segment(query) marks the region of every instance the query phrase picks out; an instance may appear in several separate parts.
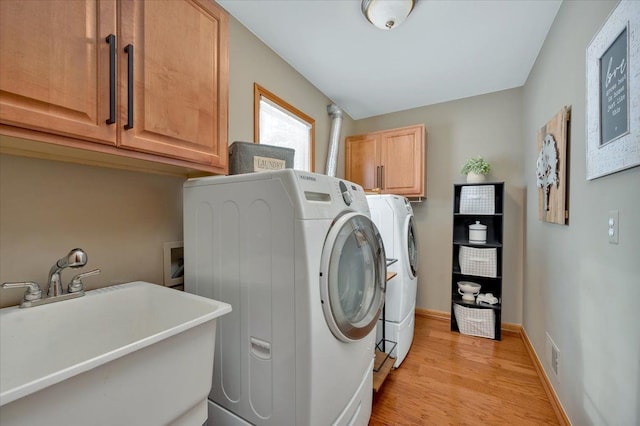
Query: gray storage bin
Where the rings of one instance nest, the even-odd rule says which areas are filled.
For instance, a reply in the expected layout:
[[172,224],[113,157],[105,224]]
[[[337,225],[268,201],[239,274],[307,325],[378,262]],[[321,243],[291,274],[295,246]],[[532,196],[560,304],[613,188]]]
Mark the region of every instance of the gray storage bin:
[[293,168],[295,150],[290,148],[286,148],[262,144],[257,144],[250,142],[235,141],[229,147],[229,174],[231,175],[289,168]]

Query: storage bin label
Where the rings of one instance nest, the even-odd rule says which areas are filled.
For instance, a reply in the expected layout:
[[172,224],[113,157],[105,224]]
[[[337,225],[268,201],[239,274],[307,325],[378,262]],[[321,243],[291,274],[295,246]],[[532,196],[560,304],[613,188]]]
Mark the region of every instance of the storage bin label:
[[255,172],[276,170],[280,170],[285,168],[286,161],[284,160],[266,157],[256,156],[254,158],[254,170]]

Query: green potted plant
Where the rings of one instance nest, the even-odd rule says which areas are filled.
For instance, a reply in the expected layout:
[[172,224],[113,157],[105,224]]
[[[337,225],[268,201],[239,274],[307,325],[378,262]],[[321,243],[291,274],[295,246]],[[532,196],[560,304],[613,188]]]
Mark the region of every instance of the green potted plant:
[[480,156],[476,158],[469,158],[462,168],[461,171],[462,174],[467,176],[467,183],[473,183],[484,182],[487,174],[491,171],[491,167],[489,163]]

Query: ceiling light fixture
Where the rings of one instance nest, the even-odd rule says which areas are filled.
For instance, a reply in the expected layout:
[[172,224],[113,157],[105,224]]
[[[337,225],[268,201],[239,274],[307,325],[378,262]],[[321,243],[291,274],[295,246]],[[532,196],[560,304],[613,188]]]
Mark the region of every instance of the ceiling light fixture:
[[384,30],[389,30],[395,28],[403,22],[411,12],[417,0],[362,0],[361,10],[367,20],[377,27]]

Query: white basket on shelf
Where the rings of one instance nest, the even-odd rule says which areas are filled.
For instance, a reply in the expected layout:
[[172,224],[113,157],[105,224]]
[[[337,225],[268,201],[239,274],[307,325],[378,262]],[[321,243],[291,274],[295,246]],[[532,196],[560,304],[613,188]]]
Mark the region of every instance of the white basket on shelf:
[[476,248],[465,246],[460,246],[458,259],[459,261],[461,273],[465,275],[471,275],[495,278],[497,275],[497,253],[496,248]]
[[458,328],[461,333],[464,334],[493,339],[495,338],[495,314],[493,309],[469,308],[454,303],[454,313]]
[[461,188],[460,199],[460,206],[459,213],[464,214],[495,214],[495,190],[493,185],[481,185],[477,186],[464,186]]

